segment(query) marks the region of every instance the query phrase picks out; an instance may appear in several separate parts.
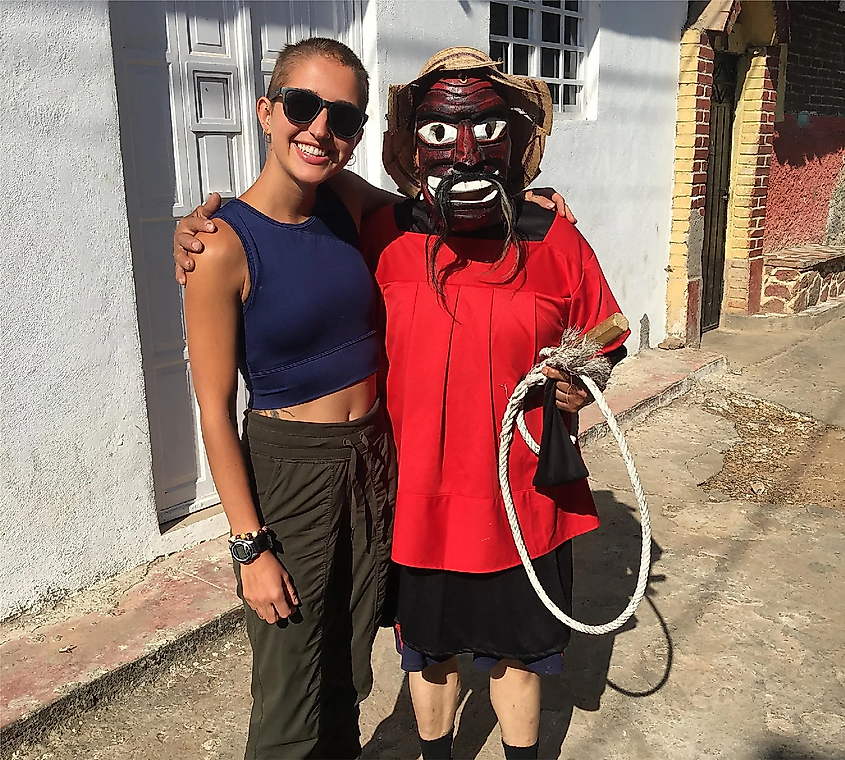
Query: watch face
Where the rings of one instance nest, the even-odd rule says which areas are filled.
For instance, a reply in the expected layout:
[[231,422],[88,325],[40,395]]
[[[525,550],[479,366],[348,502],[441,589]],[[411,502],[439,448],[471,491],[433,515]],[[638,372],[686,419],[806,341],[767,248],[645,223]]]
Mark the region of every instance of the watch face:
[[230,546],[232,557],[239,562],[246,562],[254,558],[254,554],[250,544],[242,540],[235,540]]

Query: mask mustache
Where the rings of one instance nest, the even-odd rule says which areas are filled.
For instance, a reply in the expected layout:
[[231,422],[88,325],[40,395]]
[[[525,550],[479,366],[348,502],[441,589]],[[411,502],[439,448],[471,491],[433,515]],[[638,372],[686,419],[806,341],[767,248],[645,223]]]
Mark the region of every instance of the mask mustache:
[[[502,228],[502,247],[499,257],[492,265],[489,271],[497,270],[505,261],[509,250],[514,245],[516,252],[513,265],[502,282],[507,282],[514,278],[523,266],[527,250],[519,238],[516,228],[517,217],[515,204],[507,192],[499,175],[491,172],[480,172],[464,173],[452,173],[440,181],[436,188],[433,199],[432,219],[435,229],[426,239],[427,274],[429,282],[434,289],[441,304],[449,311],[446,301],[445,284],[450,275],[466,266],[467,261],[459,258],[441,268],[438,264],[438,254],[452,232],[456,206],[452,193],[455,186],[472,188],[475,182],[489,183],[497,194]],[[461,201],[459,205],[466,208],[467,201]]]
[[[442,207],[457,201],[464,205],[471,205],[489,202],[497,193],[501,199],[505,194],[505,190],[499,175],[493,172],[461,172],[450,174],[444,178],[429,177],[427,181],[429,190],[433,192],[435,208]],[[473,199],[460,199],[454,196],[464,193],[477,193],[486,189],[490,190],[484,197]]]

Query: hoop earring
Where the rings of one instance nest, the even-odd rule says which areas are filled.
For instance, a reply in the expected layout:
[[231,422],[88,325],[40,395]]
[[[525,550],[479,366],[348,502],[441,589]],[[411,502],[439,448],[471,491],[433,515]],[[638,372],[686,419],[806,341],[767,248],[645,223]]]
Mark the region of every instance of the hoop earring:
[[265,142],[269,145],[271,141],[271,135],[270,131],[264,131],[264,138]]
[[353,153],[347,163],[347,166],[354,166],[356,161],[356,156],[353,151]]

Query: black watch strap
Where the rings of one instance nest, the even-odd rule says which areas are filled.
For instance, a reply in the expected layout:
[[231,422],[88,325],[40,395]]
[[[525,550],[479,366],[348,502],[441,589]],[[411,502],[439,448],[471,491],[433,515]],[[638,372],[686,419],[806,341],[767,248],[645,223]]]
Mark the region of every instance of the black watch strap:
[[252,562],[262,553],[267,550],[272,548],[273,543],[270,531],[263,531],[253,538],[236,537],[230,540],[230,549],[233,559],[242,564],[248,564]]

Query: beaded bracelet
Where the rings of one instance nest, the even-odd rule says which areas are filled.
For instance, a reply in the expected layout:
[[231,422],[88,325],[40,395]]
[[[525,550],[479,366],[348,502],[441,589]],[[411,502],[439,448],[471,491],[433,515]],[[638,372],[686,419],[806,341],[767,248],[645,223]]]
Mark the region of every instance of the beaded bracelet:
[[260,535],[268,532],[269,528],[265,525],[258,530],[249,532],[231,535],[229,538],[230,543],[236,540],[255,540]]

